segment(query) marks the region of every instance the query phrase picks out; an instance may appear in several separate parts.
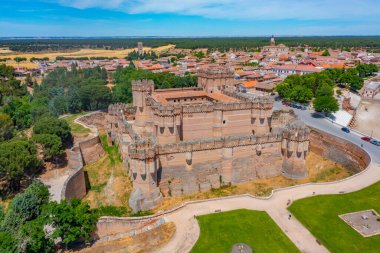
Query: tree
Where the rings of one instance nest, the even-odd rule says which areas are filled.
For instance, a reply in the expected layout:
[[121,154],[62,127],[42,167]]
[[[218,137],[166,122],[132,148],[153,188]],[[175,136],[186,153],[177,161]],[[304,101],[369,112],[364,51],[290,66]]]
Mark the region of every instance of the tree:
[[329,84],[325,83],[323,84],[317,89],[316,93],[316,97],[323,96],[333,96],[334,92],[333,93],[333,89]]
[[303,103],[311,100],[313,96],[312,90],[304,86],[298,85],[293,88],[289,95],[290,100]]
[[68,110],[69,112],[74,114],[80,112],[82,109],[82,104],[79,95],[78,87],[74,85],[71,85],[67,94],[67,100]]
[[49,253],[54,252],[54,242],[46,233],[44,229],[45,225],[47,225],[49,220],[42,216],[39,216],[38,218],[27,222],[20,227],[19,234],[20,241],[19,244],[23,252],[34,253]]
[[51,215],[52,224],[55,229],[53,234],[53,238],[61,238],[63,243],[67,246],[75,242],[87,242],[91,239],[91,234],[94,230],[98,217],[95,211],[91,210],[88,204],[77,199],[73,199],[69,201],[64,200],[59,203],[54,202],[50,202],[49,206]]
[[13,134],[13,123],[10,116],[8,114],[0,113],[0,142],[6,140],[11,139]]
[[46,186],[39,182],[34,182],[24,191],[26,192],[17,195],[12,201],[9,209],[0,227],[0,252],[53,252],[53,241],[44,233],[44,225],[49,223],[49,215],[41,215],[49,200],[49,193]]
[[37,134],[33,135],[32,140],[34,143],[42,145],[43,149],[44,156],[44,160],[46,161],[58,156],[59,156],[65,153],[62,147],[62,142],[60,138],[56,135],[50,134]]
[[79,92],[80,99],[84,110],[96,110],[103,109],[107,108],[109,104],[111,104],[113,100],[111,92],[109,88],[105,86],[101,85],[88,85],[80,87]]
[[19,216],[23,222],[31,220],[37,218],[40,214],[42,210],[42,206],[48,203],[50,194],[46,186],[39,182],[33,182],[25,191],[25,192],[17,195],[12,201],[10,205],[10,209],[8,213],[13,212]]
[[23,97],[19,98],[13,98],[3,107],[3,111],[11,117],[13,121],[15,128],[20,130],[23,129],[28,128],[31,126],[32,122],[31,115],[31,110],[30,112],[31,107],[29,101],[27,97]]
[[50,100],[49,103],[49,110],[54,114],[52,115],[58,116],[67,113],[68,109],[68,106],[67,101],[65,96],[56,96]]
[[331,113],[335,112],[339,110],[339,105],[336,99],[332,96],[320,96],[316,98],[315,98],[313,102],[314,109],[319,112],[330,113]]
[[20,187],[20,181],[24,176],[36,173],[40,168],[41,162],[37,158],[36,153],[36,149],[34,144],[28,140],[24,139],[15,139],[8,142],[0,143],[0,180],[3,180],[7,182],[7,187],[0,190],[11,191],[11,192],[18,191]]
[[33,134],[50,134],[58,136],[61,140],[63,144],[67,144],[71,143],[71,138],[70,127],[66,121],[65,120],[51,117],[44,117],[39,119],[38,119],[33,128]]
[[322,54],[322,56],[330,56],[330,54],[328,50],[326,48]]
[[17,252],[17,242],[15,238],[12,234],[8,232],[4,232],[0,231],[0,252]]

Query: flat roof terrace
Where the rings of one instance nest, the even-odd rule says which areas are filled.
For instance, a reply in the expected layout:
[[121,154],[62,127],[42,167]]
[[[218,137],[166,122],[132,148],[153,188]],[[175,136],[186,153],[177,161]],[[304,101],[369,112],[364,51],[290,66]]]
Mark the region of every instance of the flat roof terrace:
[[199,104],[213,102],[236,102],[240,100],[220,93],[208,93],[202,90],[181,90],[175,91],[171,90],[170,92],[153,92],[152,97],[154,100],[162,105],[184,104]]

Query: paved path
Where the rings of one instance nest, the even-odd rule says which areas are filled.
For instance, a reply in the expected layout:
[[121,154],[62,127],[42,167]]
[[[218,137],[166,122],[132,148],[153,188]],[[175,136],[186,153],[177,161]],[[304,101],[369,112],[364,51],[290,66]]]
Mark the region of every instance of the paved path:
[[[311,111],[306,111],[296,110],[296,114],[307,124],[313,127],[324,131],[352,142],[358,145],[364,144],[364,149],[371,155],[372,162],[366,170],[351,177],[337,182],[314,184],[307,184],[298,186],[275,190],[270,198],[257,198],[247,195],[201,201],[189,202],[183,207],[165,216],[170,221],[174,222],[177,230],[172,240],[162,248],[157,251],[161,253],[174,252],[182,253],[190,251],[199,237],[199,226],[193,216],[213,213],[217,210],[226,211],[245,208],[246,209],[266,211],[283,231],[302,252],[309,253],[329,252],[324,246],[318,244],[314,236],[297,220],[293,217],[289,220],[289,213],[287,210],[287,204],[289,200],[293,201],[314,195],[331,194],[338,194],[356,191],[366,187],[380,180],[380,148],[368,143],[364,143],[359,135],[353,133],[347,134],[341,131],[339,127],[324,119],[314,118]],[[276,103],[274,108],[278,109],[282,108],[282,104]]]

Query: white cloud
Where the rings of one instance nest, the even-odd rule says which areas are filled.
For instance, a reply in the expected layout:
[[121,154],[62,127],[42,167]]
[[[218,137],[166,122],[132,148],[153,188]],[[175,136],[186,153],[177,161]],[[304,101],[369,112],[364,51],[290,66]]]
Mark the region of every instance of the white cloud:
[[380,1],[376,0],[58,0],[60,4],[80,9],[91,8],[99,8],[117,10],[132,14],[153,13],[169,13],[200,16],[208,18],[225,19],[275,20],[289,19],[308,20],[318,20],[333,19],[348,20],[364,18],[373,18],[378,19],[380,15]]

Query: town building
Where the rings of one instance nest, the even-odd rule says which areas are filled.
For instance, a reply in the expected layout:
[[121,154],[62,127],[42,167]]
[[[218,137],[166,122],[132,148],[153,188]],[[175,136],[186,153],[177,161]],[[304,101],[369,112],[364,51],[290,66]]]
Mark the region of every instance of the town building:
[[278,55],[283,54],[287,55],[289,52],[289,47],[288,47],[283,44],[276,45],[275,39],[273,35],[270,40],[270,45],[268,46],[264,46],[262,52],[264,54],[271,54]]

